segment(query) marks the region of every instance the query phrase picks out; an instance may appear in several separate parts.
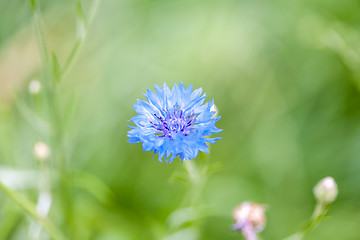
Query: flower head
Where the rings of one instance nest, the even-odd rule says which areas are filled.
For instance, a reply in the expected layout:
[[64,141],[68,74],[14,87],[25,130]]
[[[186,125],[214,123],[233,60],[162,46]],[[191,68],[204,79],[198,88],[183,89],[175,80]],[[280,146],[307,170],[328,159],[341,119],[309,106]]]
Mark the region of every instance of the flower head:
[[128,131],[129,143],[135,143],[142,142],[144,151],[153,151],[158,154],[158,158],[161,163],[164,156],[167,163],[171,163],[178,155],[181,160],[195,159],[200,151],[208,153],[209,152],[207,143],[212,143],[221,138],[209,138],[208,136],[223,131],[214,125],[221,117],[212,118],[215,112],[210,109],[213,105],[213,100],[204,104],[206,94],[201,95],[202,89],[193,90],[191,85],[186,89],[184,85],[180,82],[179,87],[175,84],[171,91],[165,82],[162,89],[155,84],[156,93],[148,89],[145,95],[148,101],[137,100],[137,104],[134,104],[134,110],[139,114],[130,119],[137,127],[129,126],[132,129]]
[[264,228],[266,223],[265,208],[264,206],[257,203],[251,202],[244,202],[235,209],[233,213],[233,217],[236,222],[233,226],[233,230],[237,231],[241,231],[244,236],[247,240],[257,240],[256,233],[261,232]]
[[326,204],[332,203],[336,199],[338,192],[337,184],[336,183],[333,177],[326,177],[319,181],[317,185],[315,187],[313,191],[316,198],[319,202]]
[[37,94],[41,91],[41,83],[37,80],[32,80],[29,84],[29,86],[28,86],[30,94],[36,95]]
[[46,143],[42,142],[39,142],[35,143],[33,151],[36,158],[41,161],[47,161],[50,155],[50,149]]
[[240,229],[247,224],[251,224],[252,228],[257,232],[258,232],[262,231],[266,223],[265,208],[264,206],[257,203],[251,202],[243,202],[242,204],[237,207],[236,208],[233,213],[233,216],[236,222],[237,223],[233,226],[235,231]]

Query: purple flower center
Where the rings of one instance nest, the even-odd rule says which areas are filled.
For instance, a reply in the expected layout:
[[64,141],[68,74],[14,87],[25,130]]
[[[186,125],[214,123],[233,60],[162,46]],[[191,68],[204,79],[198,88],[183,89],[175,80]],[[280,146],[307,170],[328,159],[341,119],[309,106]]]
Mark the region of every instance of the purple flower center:
[[168,137],[172,140],[171,134],[176,133],[180,133],[187,136],[193,128],[191,127],[193,124],[197,116],[193,110],[190,114],[186,114],[181,108],[176,105],[174,105],[172,110],[168,112],[164,109],[162,109],[162,116],[159,116],[155,113],[154,116],[157,120],[155,123],[151,121],[150,122],[156,130],[161,131],[156,135],[159,137]]

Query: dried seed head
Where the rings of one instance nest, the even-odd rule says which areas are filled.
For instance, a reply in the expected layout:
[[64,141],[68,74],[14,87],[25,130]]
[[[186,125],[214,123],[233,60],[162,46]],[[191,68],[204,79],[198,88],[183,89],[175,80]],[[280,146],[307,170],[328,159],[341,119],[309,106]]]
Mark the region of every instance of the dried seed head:
[[34,154],[37,159],[41,161],[45,161],[49,158],[50,154],[50,149],[46,143],[42,142],[37,142],[34,146]]
[[264,206],[253,202],[244,202],[236,208],[235,209],[233,213],[233,216],[236,222],[234,226],[234,230],[239,230],[243,228],[248,224],[250,224],[252,228],[256,232],[261,232],[264,228],[266,223],[265,208]]
[[338,192],[337,184],[336,184],[335,180],[331,177],[327,177],[317,182],[319,183],[315,186],[313,191],[316,198],[320,203],[327,204],[332,203],[336,199]]

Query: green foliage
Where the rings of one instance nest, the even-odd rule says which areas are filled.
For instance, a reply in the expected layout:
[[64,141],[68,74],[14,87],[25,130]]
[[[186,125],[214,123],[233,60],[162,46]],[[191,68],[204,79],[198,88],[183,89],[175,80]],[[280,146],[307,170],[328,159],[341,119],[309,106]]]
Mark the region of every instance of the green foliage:
[[[0,169],[39,170],[39,165],[33,154],[33,144],[38,141],[45,141],[52,147],[50,157],[52,206],[44,224],[48,231],[72,239],[171,239],[241,239],[240,233],[231,231],[233,209],[241,202],[247,200],[267,204],[267,226],[261,234],[262,239],[282,239],[305,227],[315,204],[311,189],[322,177],[333,176],[339,184],[339,196],[327,213],[329,217],[302,239],[308,240],[335,239],[359,239],[357,227],[360,223],[359,191],[360,187],[360,84],[360,32],[359,5],[357,1],[314,0],[310,1],[184,0],[52,1],[0,1]],[[208,159],[195,159],[198,174],[196,182],[191,179],[178,158],[170,165],[161,164],[148,152],[143,152],[140,145],[126,143],[127,121],[135,114],[131,106],[146,89],[165,82],[171,85],[180,81],[203,88],[210,99],[214,98],[222,118],[219,122],[223,139],[213,146]],[[28,239],[29,222],[38,217],[34,208],[39,190],[33,186],[9,191],[19,202],[25,201],[30,218],[26,218],[16,203],[0,191],[0,239]],[[41,80],[43,87],[39,94],[29,94],[28,85],[32,79]]]

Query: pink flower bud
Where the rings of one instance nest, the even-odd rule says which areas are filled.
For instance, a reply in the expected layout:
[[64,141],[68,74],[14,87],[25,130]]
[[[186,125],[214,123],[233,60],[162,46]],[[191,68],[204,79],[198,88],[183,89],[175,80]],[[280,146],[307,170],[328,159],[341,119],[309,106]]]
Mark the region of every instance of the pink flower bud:
[[233,216],[236,222],[233,226],[233,230],[239,230],[243,233],[244,237],[248,240],[256,240],[256,232],[260,232],[264,229],[266,222],[265,209],[262,205],[252,202],[244,202],[236,208],[233,213]]

